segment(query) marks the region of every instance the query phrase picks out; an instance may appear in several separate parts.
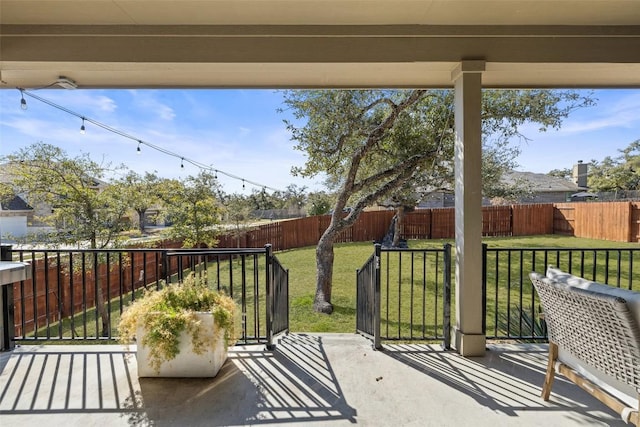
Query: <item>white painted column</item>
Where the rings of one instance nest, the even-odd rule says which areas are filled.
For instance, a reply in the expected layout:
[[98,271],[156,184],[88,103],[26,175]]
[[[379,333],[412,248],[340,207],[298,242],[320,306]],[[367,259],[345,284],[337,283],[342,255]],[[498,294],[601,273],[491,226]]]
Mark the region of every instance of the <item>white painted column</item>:
[[486,337],[482,327],[482,188],[481,161],[482,154],[481,143],[481,79],[485,66],[485,61],[462,61],[451,74],[455,89],[455,241],[456,255],[455,259],[456,307],[456,323],[453,340],[456,349],[462,356],[476,356],[483,355],[485,351]]

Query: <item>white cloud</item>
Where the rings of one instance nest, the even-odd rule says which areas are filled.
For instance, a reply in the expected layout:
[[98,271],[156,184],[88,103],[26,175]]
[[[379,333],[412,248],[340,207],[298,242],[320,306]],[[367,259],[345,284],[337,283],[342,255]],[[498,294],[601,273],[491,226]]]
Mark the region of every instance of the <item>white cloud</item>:
[[177,116],[173,108],[156,98],[157,91],[146,91],[130,90],[129,92],[133,97],[134,103],[137,109],[141,109],[148,113],[155,115],[165,121],[171,121]]
[[116,102],[113,98],[90,91],[81,90],[71,91],[52,90],[42,94],[42,98],[46,99],[68,109],[72,110],[77,113],[90,117],[92,113],[102,114],[107,113],[114,113],[118,107]]
[[[583,119],[579,120],[569,120],[560,130],[561,133],[579,133],[588,132],[617,127],[626,128],[630,128],[640,123],[640,91],[626,92],[618,99],[609,102],[600,108],[597,106],[590,110],[591,114]],[[616,96],[615,91],[609,96]]]

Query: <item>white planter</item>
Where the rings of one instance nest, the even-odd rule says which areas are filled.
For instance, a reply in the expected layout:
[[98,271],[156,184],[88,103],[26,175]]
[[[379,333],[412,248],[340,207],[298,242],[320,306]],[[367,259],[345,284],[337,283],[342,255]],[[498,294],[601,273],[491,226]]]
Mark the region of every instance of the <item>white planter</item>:
[[227,358],[227,349],[225,348],[224,331],[215,324],[214,316],[210,313],[196,313],[201,322],[202,334],[208,344],[202,354],[195,354],[192,350],[191,337],[187,332],[183,331],[180,336],[179,354],[173,359],[162,363],[158,372],[148,364],[149,349],[142,345],[144,330],[139,326],[137,330],[137,364],[139,377],[215,377]]

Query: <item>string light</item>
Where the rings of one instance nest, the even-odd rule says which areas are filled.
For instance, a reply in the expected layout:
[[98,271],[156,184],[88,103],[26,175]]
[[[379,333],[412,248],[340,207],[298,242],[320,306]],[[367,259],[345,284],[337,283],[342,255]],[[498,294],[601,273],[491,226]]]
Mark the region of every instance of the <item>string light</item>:
[[85,119],[86,118],[82,117],[82,124],[80,128],[80,133],[84,135],[85,133]]
[[23,110],[27,110],[28,108],[27,103],[24,97],[24,91],[22,90],[20,90],[21,94],[21,109]]
[[187,162],[204,171],[214,172],[215,179],[218,179],[218,173],[235,180],[242,181],[243,189],[246,189],[246,184],[250,184],[256,187],[271,190],[275,192],[281,192],[281,190],[247,179],[241,177],[234,174],[217,169],[212,166],[201,163],[161,147],[135,137],[122,131],[68,109],[55,103],[30,92],[22,88],[17,88],[21,93],[21,108],[26,111],[27,105],[24,95],[26,95],[41,102],[66,113],[82,119],[83,123],[81,130],[82,132],[85,121],[105,130],[125,138],[130,139],[138,143],[136,150],[137,154],[141,154],[141,146],[142,144],[154,150],[181,160],[181,168],[184,168],[184,162]]

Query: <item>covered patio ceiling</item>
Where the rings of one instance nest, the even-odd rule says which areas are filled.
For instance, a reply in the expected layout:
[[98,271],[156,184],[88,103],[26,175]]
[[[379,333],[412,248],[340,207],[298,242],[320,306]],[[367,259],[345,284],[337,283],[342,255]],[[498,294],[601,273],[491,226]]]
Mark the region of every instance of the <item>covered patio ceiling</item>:
[[482,77],[483,87],[640,87],[640,6],[636,0],[217,0],[207,1],[185,0],[0,0],[0,88],[31,88],[49,85],[62,75],[74,80],[80,88],[283,87],[453,87],[451,72],[462,59],[487,61]]

